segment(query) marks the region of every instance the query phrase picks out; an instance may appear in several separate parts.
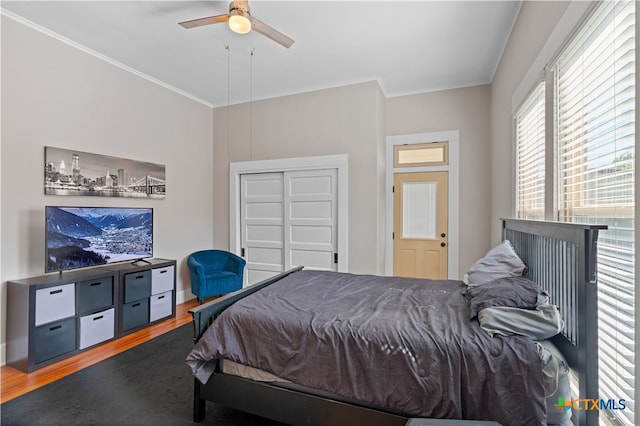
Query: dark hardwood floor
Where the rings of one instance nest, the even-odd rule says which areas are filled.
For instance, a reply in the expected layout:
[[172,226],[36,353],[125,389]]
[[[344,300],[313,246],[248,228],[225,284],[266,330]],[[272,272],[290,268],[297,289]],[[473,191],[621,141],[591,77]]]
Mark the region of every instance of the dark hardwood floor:
[[160,322],[149,327],[121,338],[82,352],[59,362],[45,367],[28,374],[9,366],[1,366],[0,371],[0,404],[45,385],[122,352],[190,322],[192,317],[187,311],[198,304],[196,298],[176,306],[176,317]]

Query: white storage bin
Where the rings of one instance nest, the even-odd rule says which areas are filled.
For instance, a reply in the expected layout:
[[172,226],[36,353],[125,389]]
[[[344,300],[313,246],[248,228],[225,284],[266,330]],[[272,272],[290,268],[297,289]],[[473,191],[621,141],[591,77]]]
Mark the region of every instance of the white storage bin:
[[79,349],[83,349],[113,338],[115,322],[114,308],[112,308],[107,310],[81,317],[80,316],[79,335]]
[[168,291],[157,295],[152,295],[150,299],[150,313],[149,318],[150,322],[166,317],[170,316],[172,313],[172,291]]
[[36,290],[35,313],[35,326],[37,326],[65,318],[70,317],[75,315],[75,283],[68,284]]
[[155,295],[169,291],[172,291],[174,288],[174,266],[166,266],[168,267],[156,268],[152,269],[152,283],[151,294]]

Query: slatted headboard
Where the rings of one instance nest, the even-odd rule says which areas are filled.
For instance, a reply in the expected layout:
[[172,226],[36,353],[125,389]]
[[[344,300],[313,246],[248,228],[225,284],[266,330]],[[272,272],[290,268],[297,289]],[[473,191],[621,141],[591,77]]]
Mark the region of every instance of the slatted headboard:
[[[584,225],[580,224],[512,219],[502,219],[503,225],[502,238],[510,241],[515,248],[516,252],[526,265],[537,265],[528,269],[526,276],[532,280],[550,294],[552,304],[558,305],[565,322],[564,332],[554,338],[554,344],[558,347],[578,376],[579,384],[579,398],[599,399],[598,382],[598,331],[596,258],[598,231],[607,229],[606,225]],[[576,410],[579,425],[598,425],[598,410]]]

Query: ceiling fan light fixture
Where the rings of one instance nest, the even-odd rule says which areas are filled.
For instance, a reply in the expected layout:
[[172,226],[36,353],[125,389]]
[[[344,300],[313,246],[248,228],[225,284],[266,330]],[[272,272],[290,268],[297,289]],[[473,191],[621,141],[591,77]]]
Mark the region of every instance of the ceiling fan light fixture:
[[184,28],[193,28],[208,25],[226,22],[230,30],[239,34],[245,34],[254,30],[258,33],[278,43],[288,49],[294,42],[294,40],[259,20],[251,16],[248,0],[233,0],[229,5],[229,14],[222,14],[180,22],[178,24]]
[[248,11],[244,11],[238,8],[234,8],[230,10],[228,24],[230,29],[234,32],[240,34],[245,34],[251,31],[251,24],[250,15]]

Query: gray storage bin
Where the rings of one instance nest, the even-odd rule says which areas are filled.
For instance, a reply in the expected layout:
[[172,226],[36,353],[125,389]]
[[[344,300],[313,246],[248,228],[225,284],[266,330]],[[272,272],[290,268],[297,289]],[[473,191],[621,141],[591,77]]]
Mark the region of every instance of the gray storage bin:
[[175,275],[174,270],[174,265],[165,267],[152,269],[152,285],[151,294],[156,295],[168,291],[172,291],[174,288],[174,279]]
[[140,272],[125,274],[124,277],[124,303],[127,303],[150,297],[151,295],[151,270],[140,271]]
[[122,330],[126,331],[145,324],[149,322],[149,298],[124,304],[123,306],[122,319]]
[[115,308],[111,308],[106,310],[80,317],[78,325],[79,326],[78,347],[80,350],[96,344],[113,338],[115,334]]
[[62,285],[42,288],[35,291],[35,326],[39,326],[76,315],[75,283],[73,283]]
[[173,312],[173,296],[173,291],[167,291],[167,292],[151,296],[150,301],[150,322],[156,321],[156,320],[171,316]]
[[88,313],[103,308],[108,307],[113,305],[113,277],[109,276],[92,280],[83,281],[77,283],[77,298],[78,306],[77,310],[78,314]]
[[64,320],[54,322],[35,328],[34,361],[37,364],[74,350],[77,348],[76,339],[76,318],[72,317]]

